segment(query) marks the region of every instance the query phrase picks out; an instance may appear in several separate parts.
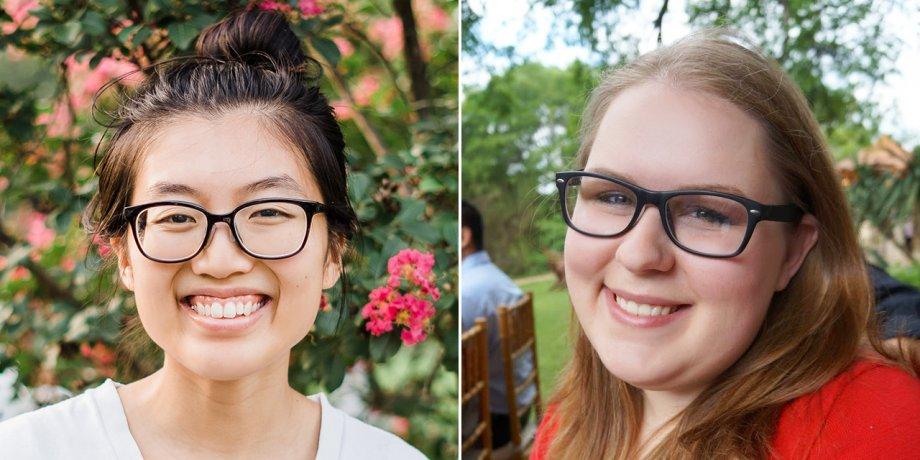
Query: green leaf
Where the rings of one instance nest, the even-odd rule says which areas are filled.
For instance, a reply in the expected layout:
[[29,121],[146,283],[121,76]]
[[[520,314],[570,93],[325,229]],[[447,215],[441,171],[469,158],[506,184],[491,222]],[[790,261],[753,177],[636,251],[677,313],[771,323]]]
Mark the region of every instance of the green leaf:
[[400,342],[398,331],[394,330],[381,336],[372,336],[369,345],[369,349],[372,360],[379,363],[384,362],[395,354],[399,350]]
[[199,29],[189,22],[185,22],[181,23],[173,23],[167,26],[167,31],[170,38],[177,48],[181,50],[187,50],[192,40],[199,34]]
[[336,65],[340,58],[340,51],[334,42],[329,39],[318,37],[312,37],[311,41],[314,48],[332,65]]
[[402,228],[406,233],[414,239],[430,244],[437,243],[441,235],[441,232],[429,223],[421,220],[416,220],[403,223]]
[[445,186],[433,176],[425,176],[422,180],[419,185],[419,190],[428,193],[437,192],[441,191]]
[[348,181],[349,190],[354,201],[361,201],[364,199],[369,187],[371,183],[371,179],[367,174],[359,172],[352,172],[349,176]]
[[412,222],[416,222],[420,220],[425,210],[425,202],[409,197],[400,199],[401,205],[401,209],[395,220],[400,223],[404,224]]
[[345,375],[346,367],[346,359],[328,359],[325,366],[323,378],[326,389],[331,392],[341,385]]
[[59,26],[53,27],[52,32],[52,36],[55,41],[63,45],[71,46],[75,45],[81,29],[81,25],[79,21],[75,20],[71,20]]
[[98,13],[94,11],[87,11],[82,20],[83,29],[89,36],[101,36],[106,34],[108,30],[108,26],[106,20]]

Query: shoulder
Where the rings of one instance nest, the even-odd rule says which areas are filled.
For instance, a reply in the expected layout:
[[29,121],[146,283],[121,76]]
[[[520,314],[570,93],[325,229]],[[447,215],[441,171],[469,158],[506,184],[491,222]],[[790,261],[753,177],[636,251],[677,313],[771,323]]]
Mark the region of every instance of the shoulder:
[[781,414],[774,440],[774,446],[782,458],[805,456],[821,457],[845,455],[868,458],[881,456],[891,458],[905,458],[920,451],[920,380],[900,369],[886,364],[861,359],[826,384],[817,392],[802,396],[786,405]]
[[405,459],[409,460],[426,459],[423,454],[400,438],[395,435],[361,421],[332,406],[324,394],[318,394],[310,397],[322,403],[322,418],[320,436],[320,444],[317,458],[330,458],[347,460],[368,458],[387,459]]
[[110,448],[104,428],[106,421],[97,401],[101,393],[114,390],[114,384],[107,382],[86,392],[53,405],[20,415],[0,423],[0,445],[4,446],[4,455],[9,454],[13,458],[72,458],[77,453],[88,458],[114,458],[114,452]]

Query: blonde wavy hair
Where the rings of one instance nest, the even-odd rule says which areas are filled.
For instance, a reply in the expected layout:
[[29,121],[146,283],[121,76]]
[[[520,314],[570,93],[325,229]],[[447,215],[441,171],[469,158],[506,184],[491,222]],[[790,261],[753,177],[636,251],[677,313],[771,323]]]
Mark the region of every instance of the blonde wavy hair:
[[[895,353],[882,348],[873,313],[873,293],[842,189],[836,176],[828,146],[802,92],[776,62],[767,58],[732,31],[710,29],[649,53],[623,67],[608,72],[590,96],[582,121],[581,144],[575,162],[579,168],[585,165],[599,125],[611,102],[623,91],[649,81],[659,81],[726,99],[756,118],[767,135],[772,171],[776,174],[787,197],[818,219],[819,240],[785,290],[775,294],[760,330],[749,349],[665,427],[672,427],[649,452],[649,458],[766,458],[782,407],[799,396],[815,391],[852,364],[858,356],[894,363],[917,376],[916,364],[908,364],[907,352]],[[576,320],[572,320],[575,349],[551,400],[553,422],[558,426],[546,458],[634,458],[647,449],[639,441],[643,410],[642,391],[609,373]]]

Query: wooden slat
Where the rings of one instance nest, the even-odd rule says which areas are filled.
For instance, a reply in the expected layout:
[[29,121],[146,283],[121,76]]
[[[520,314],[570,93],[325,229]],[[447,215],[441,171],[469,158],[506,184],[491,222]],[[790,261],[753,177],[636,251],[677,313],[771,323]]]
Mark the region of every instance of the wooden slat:
[[480,448],[476,441],[481,441],[482,452],[478,456],[482,459],[490,459],[492,454],[492,437],[491,418],[489,413],[488,364],[487,322],[485,318],[477,318],[475,326],[462,334],[461,360],[462,386],[461,391],[463,404],[467,404],[475,397],[479,396],[478,413],[479,421],[472,434],[461,441],[461,452],[465,452],[473,447]]
[[[542,402],[540,393],[533,313],[533,302],[532,293],[527,293],[524,298],[514,305],[510,306],[502,306],[498,310],[499,327],[509,412],[515,416],[510,417],[511,427],[511,436],[514,447],[513,458],[522,459],[524,454],[528,452],[533,439],[528,433],[529,439],[522,439],[523,429],[520,425],[520,418],[533,407],[537,422],[542,415]],[[533,368],[530,374],[519,384],[514,381],[514,362],[530,349]],[[518,394],[532,384],[535,388],[535,394],[532,403],[518,408],[517,399]]]

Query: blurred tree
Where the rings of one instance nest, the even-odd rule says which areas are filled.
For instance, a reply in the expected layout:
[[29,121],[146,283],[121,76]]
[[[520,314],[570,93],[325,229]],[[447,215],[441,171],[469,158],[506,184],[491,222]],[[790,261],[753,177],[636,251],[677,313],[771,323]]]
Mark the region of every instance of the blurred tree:
[[[40,2],[32,0],[5,1],[0,17],[0,360],[0,370],[16,367],[21,382],[31,387],[48,384],[79,391],[109,376],[126,382],[150,373],[160,365],[160,352],[150,343],[130,368],[119,358],[122,327],[134,314],[133,298],[118,289],[113,271],[106,269],[108,247],[91,243],[79,226],[78,217],[96,188],[93,148],[105,136],[91,109],[92,96],[109,80],[171,57],[190,53],[199,31],[236,8],[278,9],[286,14],[308,50],[325,68],[322,84],[345,131],[350,163],[349,191],[362,228],[347,262],[352,285],[346,299],[331,291],[333,309],[319,315],[313,332],[292,351],[291,384],[306,393],[339,388],[347,369],[357,364],[368,371],[363,397],[373,413],[386,414],[371,421],[402,436],[433,458],[456,458],[457,264],[457,34],[453,0],[327,2],[310,0],[243,2],[150,0],[146,2],[105,0]],[[438,286],[442,294],[428,339],[415,346],[402,346],[397,333],[371,338],[359,313],[371,289],[386,282],[386,259],[408,246],[433,253]],[[99,98],[100,109],[109,109],[118,101],[114,89]],[[130,92],[137,79],[122,80],[121,90]]]
[[531,63],[514,66],[502,75],[494,76],[484,88],[467,88],[463,108],[462,130],[463,138],[463,179],[464,195],[481,210],[485,223],[485,239],[495,261],[512,275],[540,273],[547,271],[542,250],[561,250],[563,231],[553,188],[553,172],[567,167],[577,145],[578,116],[590,89],[595,82],[597,71],[577,61],[566,69],[559,69]]

